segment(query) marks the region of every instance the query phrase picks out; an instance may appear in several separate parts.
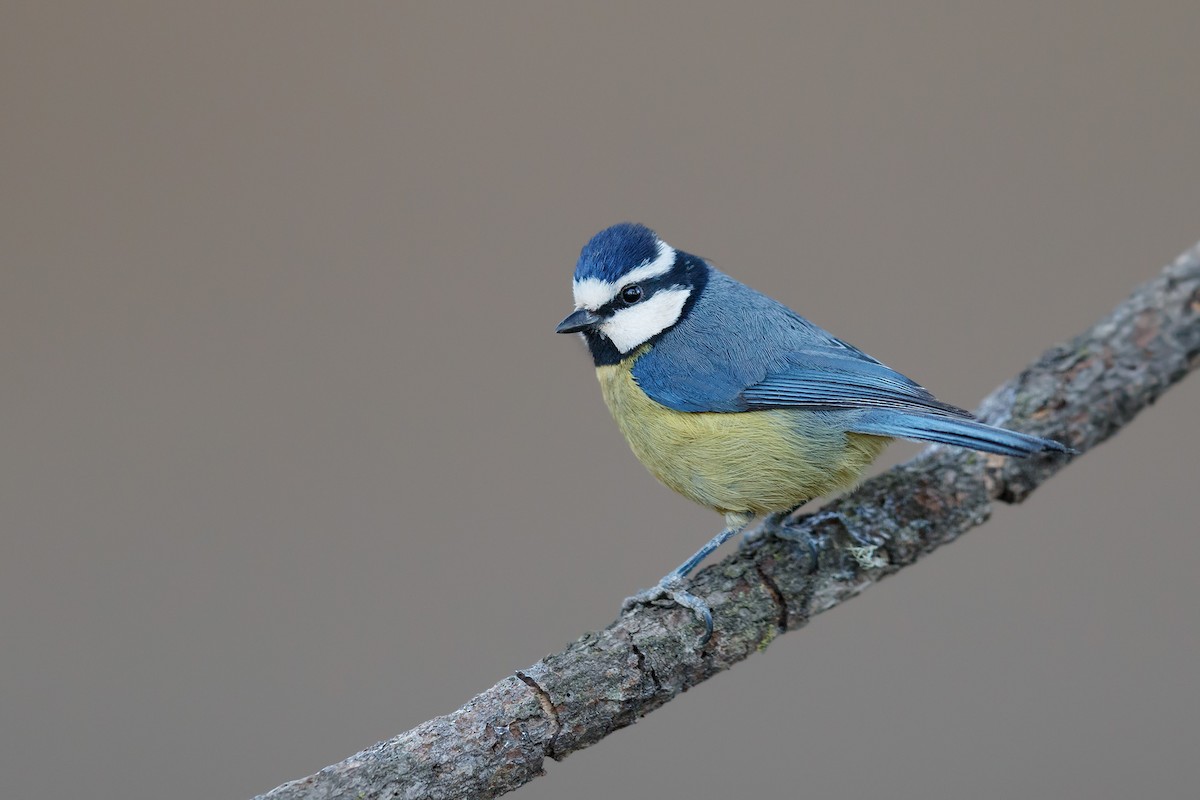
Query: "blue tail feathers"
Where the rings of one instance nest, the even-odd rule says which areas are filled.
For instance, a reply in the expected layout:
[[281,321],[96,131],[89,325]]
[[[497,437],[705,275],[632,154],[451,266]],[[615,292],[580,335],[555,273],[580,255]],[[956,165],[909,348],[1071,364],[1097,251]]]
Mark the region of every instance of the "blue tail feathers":
[[852,430],[861,433],[955,445],[975,450],[1009,456],[1025,457],[1041,452],[1078,453],[1073,449],[1056,441],[993,426],[969,419],[937,415],[929,415],[882,409],[868,412],[853,425]]

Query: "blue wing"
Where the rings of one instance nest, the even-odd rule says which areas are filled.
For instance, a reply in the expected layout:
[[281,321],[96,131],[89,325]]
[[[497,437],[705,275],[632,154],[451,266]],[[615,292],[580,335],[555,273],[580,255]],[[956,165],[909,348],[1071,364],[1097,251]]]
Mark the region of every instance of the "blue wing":
[[969,412],[937,400],[926,390],[906,377],[844,344],[853,356],[833,346],[820,350],[799,351],[792,355],[793,366],[769,374],[761,381],[744,389],[741,394],[748,410],[793,407],[856,409],[877,408],[939,413],[968,418]]
[[708,286],[697,301],[696,307],[634,364],[633,375],[643,390],[659,404],[684,412],[736,412],[778,408],[852,411],[838,419],[847,431],[952,444],[1008,455],[1025,455],[1043,450],[1070,451],[1058,442],[989,426],[973,420],[969,412],[940,401],[920,385],[818,327],[773,300],[712,269]]
[[965,411],[941,402],[916,383],[804,319],[786,307],[712,269],[707,286],[692,311],[670,330],[633,367],[634,378],[652,399],[675,410],[731,412],[773,408],[856,409],[879,408],[903,409],[969,417]]

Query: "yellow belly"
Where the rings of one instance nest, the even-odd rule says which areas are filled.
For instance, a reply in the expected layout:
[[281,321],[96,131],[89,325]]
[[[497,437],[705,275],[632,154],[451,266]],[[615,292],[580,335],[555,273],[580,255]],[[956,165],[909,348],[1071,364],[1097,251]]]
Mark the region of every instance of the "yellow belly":
[[658,480],[683,495],[720,512],[747,512],[759,514],[792,508],[811,499],[850,486],[891,441],[885,437],[840,432],[818,412],[780,409],[733,413],[677,412],[650,399],[635,382],[631,372],[637,353],[619,364],[596,368],[605,402],[636,456]]

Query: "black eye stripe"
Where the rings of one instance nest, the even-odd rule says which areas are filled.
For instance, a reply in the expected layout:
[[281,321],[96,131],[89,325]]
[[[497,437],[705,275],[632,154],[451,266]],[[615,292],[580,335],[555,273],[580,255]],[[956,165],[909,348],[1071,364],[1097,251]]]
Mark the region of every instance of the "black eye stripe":
[[[620,310],[634,305],[643,303],[660,290],[669,289],[692,289],[688,285],[679,281],[678,276],[667,274],[641,283],[623,285],[614,298],[596,310],[597,314],[607,317]],[[641,297],[633,304],[622,299],[621,294],[625,289],[635,285],[642,290]]]

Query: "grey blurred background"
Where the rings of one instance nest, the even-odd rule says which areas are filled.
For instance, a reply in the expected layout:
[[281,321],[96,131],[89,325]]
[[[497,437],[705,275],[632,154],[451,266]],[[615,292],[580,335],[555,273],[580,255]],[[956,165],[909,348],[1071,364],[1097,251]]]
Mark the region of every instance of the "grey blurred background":
[[[938,3],[610,4],[6,3],[0,11],[0,242],[0,768],[6,796],[241,798],[310,772],[442,712],[614,616],[622,597],[653,582],[715,532],[719,518],[658,486],[635,461],[607,415],[582,344],[551,331],[570,306],[570,273],[582,242],[613,221],[644,220],[675,245],[701,255],[966,407],[1052,344],[1085,328],[1200,236],[1200,6],[1195,3]],[[1000,508],[989,525],[596,747],[555,764],[519,797],[1167,797],[1194,791],[1200,643],[1195,455],[1200,445],[1200,382],[1193,378],[1016,509]],[[887,464],[919,451],[900,444]]]

